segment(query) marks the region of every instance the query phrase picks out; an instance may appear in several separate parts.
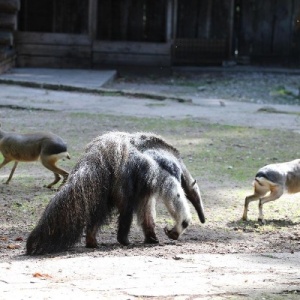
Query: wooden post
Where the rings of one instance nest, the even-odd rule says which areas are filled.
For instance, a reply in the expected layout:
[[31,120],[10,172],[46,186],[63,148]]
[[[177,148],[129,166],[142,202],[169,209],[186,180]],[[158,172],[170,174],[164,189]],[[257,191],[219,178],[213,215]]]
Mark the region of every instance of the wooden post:
[[178,0],[173,0],[173,9],[172,16],[173,14],[172,30],[172,38],[173,40],[176,39],[177,33],[177,20],[178,12],[177,14],[178,8]]
[[233,37],[234,23],[234,19],[235,9],[234,0],[230,0],[229,9],[229,26],[228,33],[229,31],[228,40],[228,58],[229,60],[232,56],[232,51]]
[[96,0],[89,0],[89,4],[88,21],[88,33],[89,37],[93,40],[95,40],[97,36],[97,5],[98,1]]
[[173,2],[172,0],[168,0],[166,6],[167,4],[166,11],[166,41],[167,43],[171,41],[172,37],[173,25]]
[[94,62],[94,41],[96,40],[97,36],[97,32],[98,4],[98,0],[89,0],[88,20],[88,35],[90,39],[90,68],[93,68]]

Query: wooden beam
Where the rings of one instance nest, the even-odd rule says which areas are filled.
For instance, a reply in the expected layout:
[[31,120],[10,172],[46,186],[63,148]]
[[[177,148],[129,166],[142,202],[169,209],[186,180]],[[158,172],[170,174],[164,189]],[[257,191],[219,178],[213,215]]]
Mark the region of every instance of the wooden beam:
[[173,36],[172,37],[173,40],[176,39],[177,35],[177,24],[178,8],[178,0],[173,0],[173,16],[172,33]]
[[166,11],[166,42],[167,42],[171,41],[172,37],[173,25],[173,0],[168,0],[166,6],[167,4]]
[[228,42],[228,58],[229,60],[232,56],[232,47],[233,39],[234,21],[234,17],[235,9],[234,0],[230,0],[229,9],[229,26],[228,31],[229,29]]
[[89,0],[89,4],[88,21],[88,34],[89,36],[92,40],[96,39],[97,35],[97,23],[98,1],[96,0]]
[[90,46],[91,44],[90,38],[86,35],[73,34],[59,33],[47,33],[27,32],[23,32],[17,31],[14,36],[15,38],[16,44],[28,44],[61,45],[68,45],[72,46],[73,45],[82,46],[87,45],[85,46]]

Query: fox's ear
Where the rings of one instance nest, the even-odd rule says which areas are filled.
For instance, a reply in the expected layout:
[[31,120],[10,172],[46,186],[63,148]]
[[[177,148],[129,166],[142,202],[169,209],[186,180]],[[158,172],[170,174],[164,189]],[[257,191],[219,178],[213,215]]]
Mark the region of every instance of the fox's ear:
[[193,187],[197,182],[197,180],[195,180],[192,184]]

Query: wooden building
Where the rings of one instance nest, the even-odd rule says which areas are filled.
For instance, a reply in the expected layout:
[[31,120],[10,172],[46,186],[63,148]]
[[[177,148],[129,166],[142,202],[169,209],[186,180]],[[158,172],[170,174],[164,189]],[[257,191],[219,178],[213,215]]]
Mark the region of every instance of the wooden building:
[[134,65],[162,66],[167,67],[177,65],[219,65],[228,60],[235,60],[239,63],[264,63],[300,66],[300,0],[167,0],[0,0],[0,72],[15,64],[20,67],[92,68],[99,68],[105,66]]
[[0,73],[5,71],[9,69],[14,66],[16,57],[15,47],[13,36],[13,34],[17,29],[17,19],[18,13],[20,6],[19,0],[0,0]]

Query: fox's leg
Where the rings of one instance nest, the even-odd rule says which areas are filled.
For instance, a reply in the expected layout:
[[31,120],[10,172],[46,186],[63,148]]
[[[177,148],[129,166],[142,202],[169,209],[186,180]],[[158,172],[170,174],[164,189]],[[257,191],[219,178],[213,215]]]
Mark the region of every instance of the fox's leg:
[[156,213],[155,206],[156,202],[154,198],[150,198],[147,203],[146,205],[142,204],[138,211],[138,221],[142,228],[144,233],[145,238],[144,243],[155,244],[159,242],[156,236],[155,231],[155,219]]
[[[18,162],[16,160],[15,163],[7,180],[5,183],[8,184],[12,177],[17,166]],[[10,162],[11,162],[11,160],[4,157],[4,159],[0,165],[0,169],[6,165]]]
[[269,192],[270,192],[270,186],[268,185],[263,185],[256,180],[253,182],[254,188],[254,192],[253,194],[246,197],[245,199],[243,217],[242,215],[242,219],[246,221],[247,220],[247,216],[249,204],[250,202],[258,200],[264,196]]
[[260,199],[259,204],[259,214],[258,221],[262,223],[266,223],[265,222],[263,215],[263,205],[268,202],[273,201],[281,197],[284,191],[283,187],[278,185],[271,188],[271,192],[270,195],[267,196]]
[[258,200],[260,196],[259,194],[255,192],[253,195],[248,196],[245,198],[244,209],[243,215],[242,219],[246,221],[247,220],[247,216],[249,203],[253,201]]
[[[8,184],[12,178],[15,170],[18,164],[18,163],[19,162],[15,161],[14,165],[8,178],[6,182],[6,184]],[[1,165],[0,168],[2,167]]]
[[63,177],[63,181],[61,185],[63,185],[66,181],[68,177],[69,173],[63,169],[56,166],[56,163],[58,159],[56,155],[48,156],[43,155],[41,158],[41,162],[44,166],[45,167],[53,172],[55,177],[54,181],[47,185],[47,188],[50,188],[57,183],[61,179],[59,175],[60,175]]
[[47,188],[51,189],[53,185],[54,185],[59,182],[61,178],[57,173],[53,173],[55,177],[53,182],[49,183],[51,184],[46,185]]

